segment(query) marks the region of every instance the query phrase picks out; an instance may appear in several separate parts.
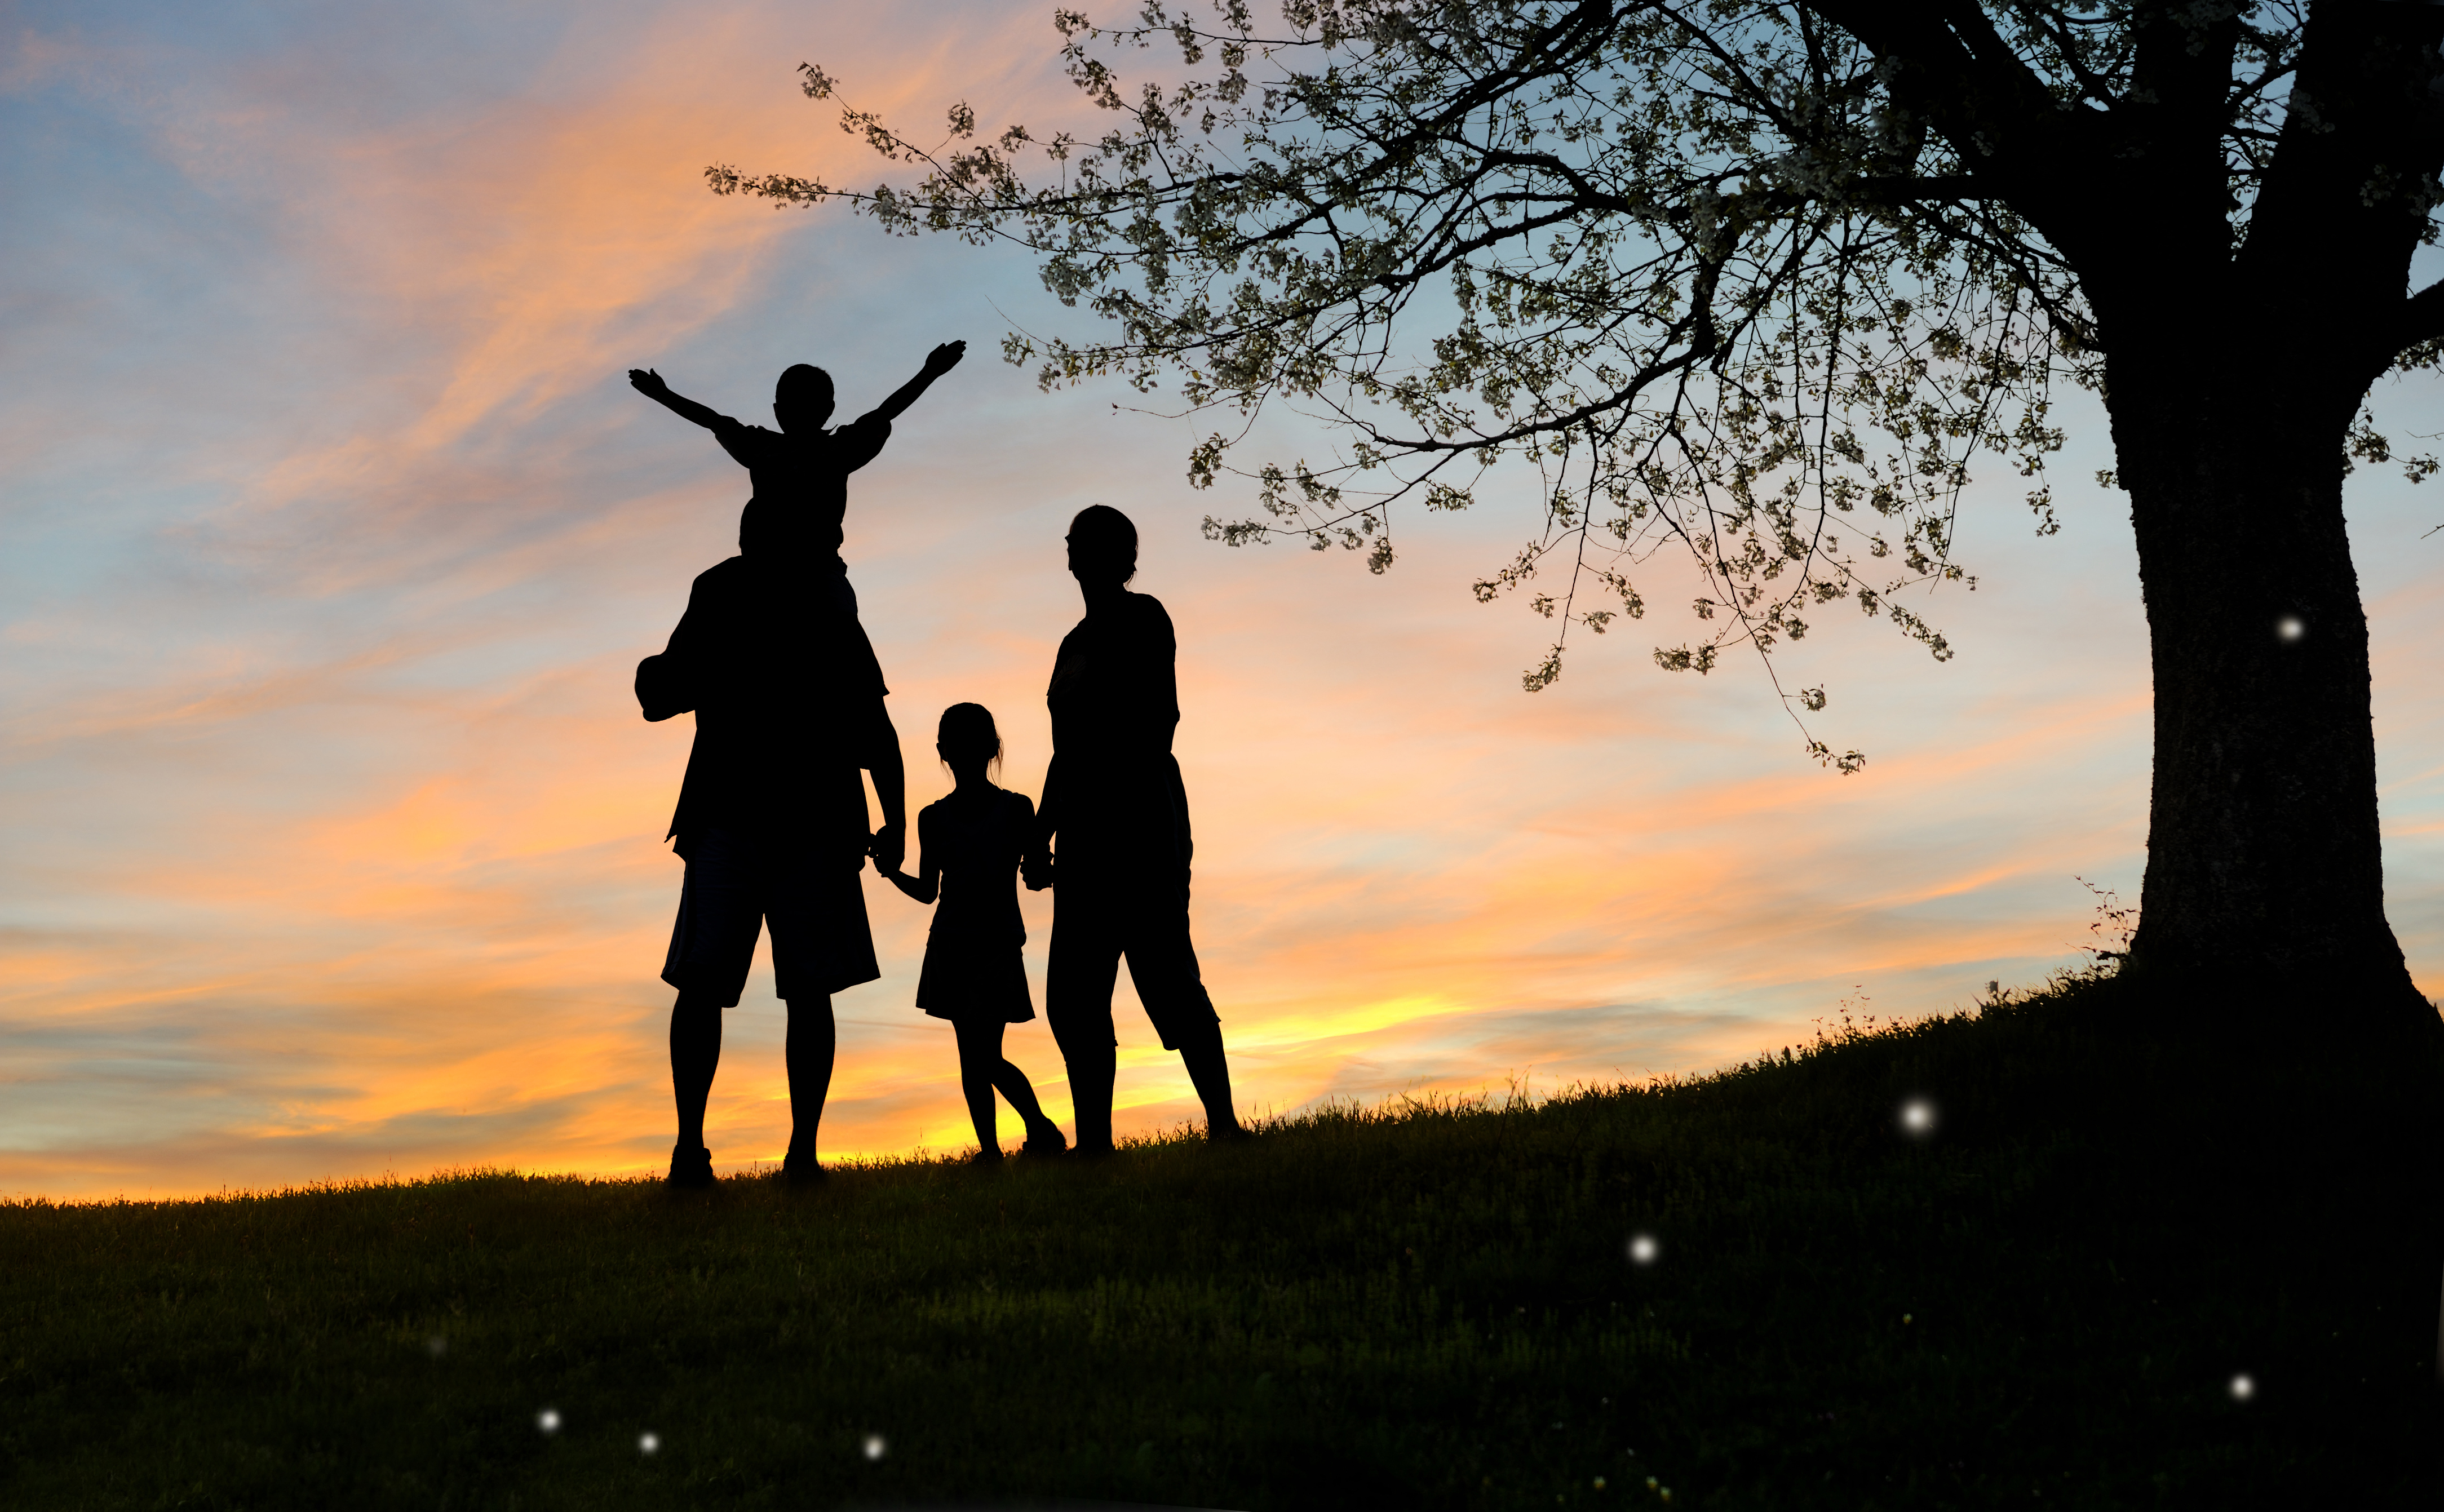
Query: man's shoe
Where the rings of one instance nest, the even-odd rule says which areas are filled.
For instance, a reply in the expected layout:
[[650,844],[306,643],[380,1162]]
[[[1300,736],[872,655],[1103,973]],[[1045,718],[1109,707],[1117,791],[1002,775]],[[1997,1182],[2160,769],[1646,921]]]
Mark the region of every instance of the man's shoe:
[[712,1188],[715,1181],[708,1149],[700,1147],[691,1152],[681,1147],[675,1147],[666,1184],[671,1188],[699,1189]]
[[967,1164],[976,1167],[997,1167],[1003,1164],[1006,1158],[1004,1152],[997,1147],[981,1149],[968,1160]]
[[1019,1152],[1023,1156],[1038,1160],[1062,1155],[1068,1152],[1066,1140],[1058,1127],[1048,1123],[1041,1129],[1029,1134]]
[[824,1180],[826,1172],[812,1155],[802,1155],[794,1151],[785,1154],[782,1170],[785,1184],[794,1188],[808,1188],[819,1184]]
[[1236,1144],[1253,1141],[1257,1135],[1234,1121],[1219,1129],[1209,1126],[1206,1142],[1214,1145]]

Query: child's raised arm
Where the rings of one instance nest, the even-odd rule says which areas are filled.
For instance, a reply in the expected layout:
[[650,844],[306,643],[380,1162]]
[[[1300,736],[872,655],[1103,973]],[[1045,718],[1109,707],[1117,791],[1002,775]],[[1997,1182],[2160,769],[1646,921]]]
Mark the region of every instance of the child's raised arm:
[[628,374],[631,384],[640,393],[661,404],[682,417],[707,429],[714,429],[725,417],[709,407],[685,397],[672,391],[655,369],[631,369]]
[[935,379],[955,367],[965,355],[965,341],[955,341],[938,345],[930,352],[918,375],[891,395],[863,419],[879,418],[887,422],[896,419],[919,398]]

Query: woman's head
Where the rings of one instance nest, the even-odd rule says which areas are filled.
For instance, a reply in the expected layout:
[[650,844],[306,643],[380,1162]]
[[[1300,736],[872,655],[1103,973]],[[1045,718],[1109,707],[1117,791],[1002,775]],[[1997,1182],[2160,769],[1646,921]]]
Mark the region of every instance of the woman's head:
[[998,763],[1002,754],[1002,745],[992,715],[982,706],[971,702],[954,704],[944,710],[937,728],[937,751],[946,765],[958,765],[970,761]]
[[776,419],[785,433],[821,430],[830,416],[836,403],[832,378],[824,369],[801,362],[787,369],[777,380],[773,407]]
[[1070,570],[1083,585],[1102,582],[1121,585],[1135,577],[1139,538],[1133,523],[1117,508],[1098,504],[1083,509],[1074,518],[1066,537]]

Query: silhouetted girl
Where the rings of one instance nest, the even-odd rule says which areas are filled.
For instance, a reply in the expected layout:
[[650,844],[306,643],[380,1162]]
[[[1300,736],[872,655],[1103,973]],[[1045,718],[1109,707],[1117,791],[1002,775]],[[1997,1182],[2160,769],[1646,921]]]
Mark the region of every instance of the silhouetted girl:
[[1017,899],[1015,879],[1022,864],[1041,873],[1034,807],[1027,796],[998,788],[988,778],[989,767],[1000,760],[1001,744],[991,714],[978,704],[961,703],[945,710],[938,728],[937,751],[955,778],[954,791],[919,812],[919,870],[915,878],[894,870],[891,880],[920,904],[938,902],[921,970],[916,1005],[927,1014],[951,1021],[956,1033],[962,1087],[979,1143],[979,1163],[1003,1159],[996,1130],[995,1089],[1005,1097],[1027,1123],[1026,1154],[1056,1153],[1065,1147],[1061,1132],[1044,1114],[1025,1075],[1001,1055],[1006,1025],[1035,1018],[1022,960],[1026,932]]

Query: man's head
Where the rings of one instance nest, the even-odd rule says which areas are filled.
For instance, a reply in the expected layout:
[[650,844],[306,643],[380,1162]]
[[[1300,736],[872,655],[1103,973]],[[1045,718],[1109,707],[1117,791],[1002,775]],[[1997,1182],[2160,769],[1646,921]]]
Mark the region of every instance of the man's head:
[[773,408],[776,419],[784,433],[802,433],[819,431],[827,423],[836,404],[832,378],[824,369],[801,362],[787,369],[777,381]]
[[1135,577],[1139,538],[1133,523],[1120,510],[1101,504],[1088,507],[1074,518],[1066,537],[1069,569],[1082,584],[1102,583],[1123,584]]

